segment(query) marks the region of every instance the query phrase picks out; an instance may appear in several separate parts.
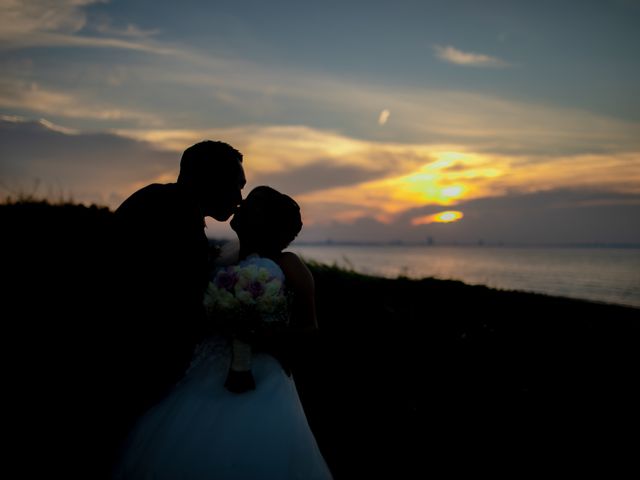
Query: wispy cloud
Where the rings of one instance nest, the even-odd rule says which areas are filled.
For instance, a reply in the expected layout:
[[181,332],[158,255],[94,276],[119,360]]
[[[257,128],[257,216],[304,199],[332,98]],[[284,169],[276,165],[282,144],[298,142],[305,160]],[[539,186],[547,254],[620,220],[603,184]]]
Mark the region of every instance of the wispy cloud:
[[46,32],[59,32],[74,33],[82,29],[86,24],[87,19],[83,7],[101,0],[0,0],[0,30],[4,35],[13,34],[20,32],[31,33],[39,31]]
[[158,127],[162,124],[159,118],[152,114],[112,105],[90,98],[83,98],[79,95],[44,88],[35,82],[28,82],[8,80],[0,80],[0,108],[24,110],[35,112],[40,115],[53,115],[57,117],[68,118],[131,122],[149,126],[154,125]]
[[[611,151],[639,151],[640,124],[609,117],[578,109],[508,99],[493,95],[441,89],[404,87],[401,94],[395,89],[342,78],[280,68],[275,70],[245,61],[232,61],[211,57],[208,62],[202,57],[190,67],[172,68],[170,72],[154,75],[153,71],[160,68],[166,69],[166,64],[151,67],[143,76],[148,79],[159,78],[184,92],[187,88],[200,97],[214,100],[218,111],[242,117],[245,124],[279,123],[288,126],[303,118],[310,122],[306,126],[326,130],[330,128],[348,137],[404,143],[420,143],[427,139],[432,143],[463,145],[473,150],[517,155],[530,154],[568,154]],[[189,120],[197,119],[199,112],[189,111]],[[385,106],[384,110],[374,107],[381,104]],[[178,118],[174,109],[171,118]],[[375,117],[379,123],[370,122]]]
[[[115,132],[120,135],[155,144],[163,148],[180,152],[189,145],[205,138],[213,138],[224,139],[241,150],[252,166],[247,173],[251,182],[254,171],[263,177],[271,174],[283,176],[286,171],[306,168],[321,161],[329,168],[344,169],[356,168],[369,173],[362,173],[359,178],[378,178],[409,173],[419,166],[433,160],[424,146],[396,144],[391,142],[375,143],[330,131],[295,125],[249,125],[235,127],[186,130],[168,130],[122,129]],[[344,179],[336,179],[332,185],[345,185]]]
[[89,26],[85,8],[91,4],[102,3],[104,0],[0,0],[0,50],[7,50],[43,46],[112,48],[133,50],[159,54],[171,54],[176,53],[175,49],[160,45],[145,40],[156,32],[145,31],[132,24],[122,28],[113,27],[106,21],[96,26],[94,30],[106,36],[89,36],[82,34]]
[[[240,118],[243,124],[273,124],[292,125],[301,118],[308,119],[305,126],[325,130],[331,129],[347,137],[398,143],[422,143],[463,145],[470,150],[517,155],[546,154],[569,154],[611,151],[639,151],[640,124],[608,117],[581,110],[513,100],[474,92],[405,87],[401,95],[394,89],[327,76],[313,75],[303,72],[275,71],[247,62],[219,62],[210,66],[200,64],[193,68],[176,68],[162,79],[184,92],[189,89],[200,98],[215,102],[216,112]],[[200,113],[197,104],[187,117],[191,124],[207,124],[212,107]],[[142,76],[148,79],[161,78],[152,74],[154,66]],[[383,103],[387,112],[393,112],[393,119],[375,106]],[[174,108],[168,121],[179,119]],[[375,117],[379,123],[370,122]]]
[[114,207],[136,189],[153,181],[165,182],[174,181],[177,175],[179,156],[174,152],[164,151],[149,143],[130,139],[107,133],[85,133],[68,130],[45,120],[31,121],[14,116],[0,116],[0,176],[4,193],[17,194],[31,190],[34,184],[41,186],[42,190],[35,193],[54,198],[59,196],[70,197],[79,202],[93,202]]
[[149,38],[157,35],[161,32],[159,29],[145,30],[133,24],[129,24],[125,27],[120,28],[112,25],[110,21],[107,19],[96,25],[95,29],[102,34],[136,38]]
[[483,54],[462,51],[452,46],[443,46],[435,45],[434,49],[437,57],[446,62],[462,66],[483,67],[505,67],[510,65],[508,63],[498,58]]
[[385,125],[387,122],[390,116],[390,111],[387,109],[385,109],[380,112],[380,114],[378,120],[379,125]]

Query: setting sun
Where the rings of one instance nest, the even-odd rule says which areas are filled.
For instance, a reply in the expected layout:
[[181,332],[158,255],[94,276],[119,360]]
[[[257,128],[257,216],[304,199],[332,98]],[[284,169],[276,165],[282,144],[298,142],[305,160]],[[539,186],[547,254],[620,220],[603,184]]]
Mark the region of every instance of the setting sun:
[[445,211],[439,213],[416,218],[412,219],[411,224],[415,226],[433,223],[448,223],[455,222],[463,218],[464,214],[459,211]]

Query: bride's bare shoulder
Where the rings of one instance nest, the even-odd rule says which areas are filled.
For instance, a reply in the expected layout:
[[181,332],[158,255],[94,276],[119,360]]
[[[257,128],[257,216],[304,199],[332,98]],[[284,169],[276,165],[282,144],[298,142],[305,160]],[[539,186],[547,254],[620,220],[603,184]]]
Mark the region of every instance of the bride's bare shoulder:
[[301,258],[293,252],[285,251],[279,257],[277,262],[283,271],[286,277],[290,282],[294,282],[299,286],[313,284],[313,277],[311,272],[307,266]]

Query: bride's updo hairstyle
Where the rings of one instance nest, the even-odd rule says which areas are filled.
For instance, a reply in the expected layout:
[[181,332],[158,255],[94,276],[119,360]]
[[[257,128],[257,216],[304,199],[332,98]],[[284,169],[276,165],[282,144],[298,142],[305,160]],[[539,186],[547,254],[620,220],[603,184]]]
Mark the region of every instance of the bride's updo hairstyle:
[[231,227],[237,234],[241,245],[241,249],[248,253],[257,253],[262,256],[269,257],[277,255],[291,243],[299,233],[303,225],[299,206],[292,198],[268,186],[258,186],[249,193],[230,222]]

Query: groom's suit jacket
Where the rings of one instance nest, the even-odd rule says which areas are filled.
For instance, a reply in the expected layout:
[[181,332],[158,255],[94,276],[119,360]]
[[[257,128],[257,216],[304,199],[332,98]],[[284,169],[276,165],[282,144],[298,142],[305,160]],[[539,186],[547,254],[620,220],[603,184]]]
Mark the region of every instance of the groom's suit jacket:
[[142,397],[150,397],[148,401],[143,398],[142,403],[151,402],[174,384],[186,370],[195,345],[202,334],[205,323],[202,299],[207,284],[209,244],[204,231],[204,220],[196,202],[180,184],[152,184],[134,193],[116,211],[115,259],[114,265],[120,290],[116,295],[118,304],[122,305],[121,329],[124,356],[123,361],[131,364],[130,380],[132,389],[139,390]]

